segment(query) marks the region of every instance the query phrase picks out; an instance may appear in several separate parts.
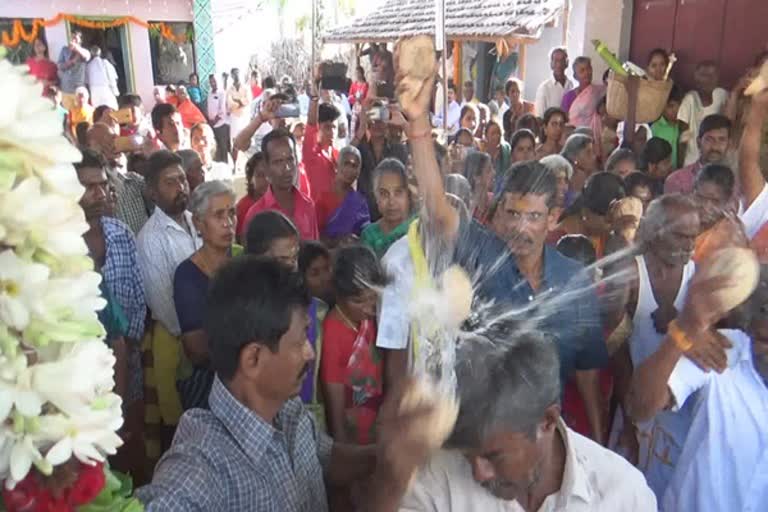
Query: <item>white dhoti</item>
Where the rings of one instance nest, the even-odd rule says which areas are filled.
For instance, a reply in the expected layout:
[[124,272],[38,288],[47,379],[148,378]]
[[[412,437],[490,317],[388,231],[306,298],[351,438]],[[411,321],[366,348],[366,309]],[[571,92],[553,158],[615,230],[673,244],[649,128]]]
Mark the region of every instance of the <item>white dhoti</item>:
[[106,105],[114,110],[118,109],[117,99],[109,86],[93,85],[90,88],[91,103],[93,107],[98,107],[102,105]]

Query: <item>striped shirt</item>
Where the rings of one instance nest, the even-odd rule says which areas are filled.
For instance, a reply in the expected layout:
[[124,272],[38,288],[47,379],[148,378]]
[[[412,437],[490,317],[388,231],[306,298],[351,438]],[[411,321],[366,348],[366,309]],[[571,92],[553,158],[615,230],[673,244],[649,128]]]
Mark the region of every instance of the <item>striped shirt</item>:
[[126,224],[130,228],[134,235],[137,235],[149,218],[148,212],[153,210],[153,206],[149,204],[144,195],[145,184],[144,179],[141,175],[131,172],[123,173],[115,169],[109,168],[107,172],[110,183],[114,188],[117,196],[116,217]]
[[182,415],[171,448],[158,463],[151,484],[137,490],[136,495],[145,505],[147,511],[178,512],[200,511],[223,512],[257,511],[262,512],[326,512],[328,508],[322,472],[329,465],[332,440],[317,428],[314,421],[298,398],[286,402],[270,425],[236,399],[216,376],[209,399],[211,410],[193,409]]

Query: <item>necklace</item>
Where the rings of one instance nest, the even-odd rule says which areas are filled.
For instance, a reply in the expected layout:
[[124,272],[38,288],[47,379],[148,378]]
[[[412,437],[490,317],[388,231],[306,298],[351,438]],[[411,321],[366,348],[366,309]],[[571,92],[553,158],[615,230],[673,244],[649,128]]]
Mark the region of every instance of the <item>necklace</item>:
[[352,329],[356,332],[358,332],[358,328],[347,316],[342,310],[340,306],[336,305],[336,310],[342,321],[348,327]]

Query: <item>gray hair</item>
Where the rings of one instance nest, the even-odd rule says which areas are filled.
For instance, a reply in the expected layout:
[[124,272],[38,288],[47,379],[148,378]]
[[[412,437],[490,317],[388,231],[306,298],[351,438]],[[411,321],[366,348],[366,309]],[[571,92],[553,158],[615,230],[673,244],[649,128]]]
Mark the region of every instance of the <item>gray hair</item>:
[[361,166],[362,164],[362,160],[360,151],[355,146],[351,145],[347,145],[339,151],[338,162],[341,163],[345,157],[349,155],[354,155],[357,159]]
[[448,443],[451,448],[476,448],[492,432],[505,429],[535,437],[536,428],[545,416],[547,408],[559,402],[561,390],[559,357],[554,342],[549,338],[530,331],[522,332],[499,326],[485,335],[463,341],[457,354],[457,391],[460,401],[460,409],[457,421]]
[[212,180],[200,184],[192,193],[189,200],[188,209],[196,218],[200,219],[204,217],[208,210],[211,198],[223,194],[227,194],[234,199],[235,194],[231,186],[226,182],[218,180]]
[[590,64],[591,66],[591,60],[589,57],[583,56],[579,56],[573,61],[572,68],[572,69],[575,74],[576,67],[580,64]]
[[666,232],[682,211],[698,211],[693,199],[689,196],[678,194],[671,194],[661,196],[650,203],[646,211],[639,224],[636,236],[636,242],[641,252],[647,249],[648,244],[656,240]]
[[572,163],[577,159],[579,154],[590,144],[594,142],[593,138],[587,135],[581,134],[573,134],[567,139],[563,148],[562,149],[560,154],[570,162]]
[[471,187],[469,181],[462,175],[453,173],[446,175],[444,180],[445,184],[445,192],[456,196],[461,200],[468,209],[471,202]]
[[614,150],[610,155],[606,161],[605,168],[606,166],[606,171],[611,171],[615,170],[619,163],[625,161],[631,161],[636,168],[637,166],[637,159],[634,152],[628,148],[623,148],[619,147]]
[[186,173],[196,161],[202,162],[201,158],[197,152],[191,149],[182,149],[175,152],[182,160],[182,166]]
[[573,173],[573,167],[569,161],[563,156],[559,154],[553,154],[545,157],[541,158],[539,162],[556,175],[559,175],[564,173],[569,181],[572,179]]

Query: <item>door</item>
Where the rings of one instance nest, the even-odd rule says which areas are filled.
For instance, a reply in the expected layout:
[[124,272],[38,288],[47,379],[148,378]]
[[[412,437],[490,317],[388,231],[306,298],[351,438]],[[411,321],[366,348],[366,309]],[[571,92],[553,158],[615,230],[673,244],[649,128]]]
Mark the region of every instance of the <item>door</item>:
[[765,49],[768,42],[768,32],[765,28],[765,21],[768,17],[768,0],[634,0],[630,60],[643,67],[651,49],[658,47],[674,51],[678,58],[673,71],[673,78],[685,91],[693,87],[693,72],[697,63],[703,60],[712,60],[718,63],[721,69],[721,85],[729,89],[753,62],[756,56]]

